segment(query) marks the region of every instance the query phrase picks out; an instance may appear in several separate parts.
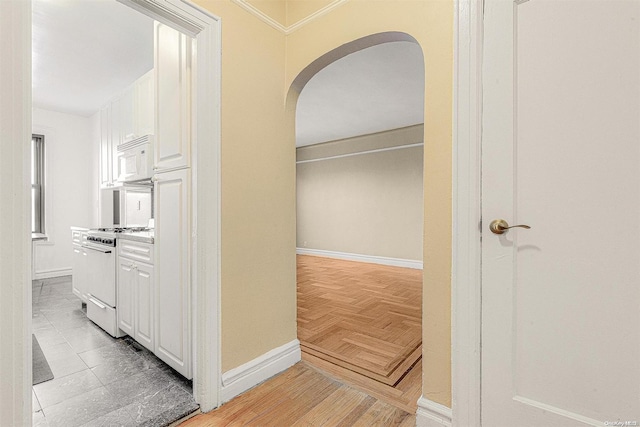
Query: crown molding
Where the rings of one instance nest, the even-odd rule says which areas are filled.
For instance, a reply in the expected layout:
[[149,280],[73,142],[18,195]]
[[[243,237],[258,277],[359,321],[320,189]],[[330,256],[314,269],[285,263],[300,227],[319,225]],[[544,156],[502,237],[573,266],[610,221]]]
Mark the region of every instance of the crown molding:
[[299,29],[316,19],[330,12],[350,0],[335,0],[329,4],[303,19],[289,26],[285,26],[272,18],[251,4],[246,0],[232,0],[232,2],[244,9],[268,25],[286,35],[288,35]]

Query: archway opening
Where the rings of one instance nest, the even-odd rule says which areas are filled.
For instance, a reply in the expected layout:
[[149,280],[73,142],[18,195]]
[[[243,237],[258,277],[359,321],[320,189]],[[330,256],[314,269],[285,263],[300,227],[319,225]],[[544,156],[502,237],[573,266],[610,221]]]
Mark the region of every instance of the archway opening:
[[288,100],[295,106],[297,215],[297,329],[304,360],[336,377],[413,414],[421,391],[423,215],[424,62],[421,47],[405,33],[380,33],[348,43],[320,57],[303,70],[292,85]]

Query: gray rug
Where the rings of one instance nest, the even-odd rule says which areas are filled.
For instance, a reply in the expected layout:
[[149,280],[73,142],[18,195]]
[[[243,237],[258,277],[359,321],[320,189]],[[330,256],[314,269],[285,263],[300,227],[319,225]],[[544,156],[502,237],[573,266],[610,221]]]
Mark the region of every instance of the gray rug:
[[54,378],[54,376],[47,361],[39,344],[35,336],[32,333],[32,357],[33,385],[48,381]]

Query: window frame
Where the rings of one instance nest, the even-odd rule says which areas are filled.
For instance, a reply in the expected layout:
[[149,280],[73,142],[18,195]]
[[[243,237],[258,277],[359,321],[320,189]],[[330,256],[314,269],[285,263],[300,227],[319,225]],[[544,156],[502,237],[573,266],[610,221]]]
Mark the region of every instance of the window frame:
[[[32,235],[44,235],[46,231],[45,224],[45,177],[46,157],[45,136],[42,134],[37,134],[33,133],[31,140],[31,181],[32,203],[31,209],[33,216],[31,223],[32,231]],[[33,197],[35,189],[37,196]]]

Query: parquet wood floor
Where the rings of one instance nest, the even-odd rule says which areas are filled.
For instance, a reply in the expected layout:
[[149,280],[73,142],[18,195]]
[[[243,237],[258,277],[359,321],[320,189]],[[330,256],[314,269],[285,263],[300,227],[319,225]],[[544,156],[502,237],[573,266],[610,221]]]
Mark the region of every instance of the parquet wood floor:
[[[421,327],[422,271],[419,270],[301,255],[297,257],[298,313],[298,335],[306,360],[342,379],[348,374],[325,364],[318,366],[324,361],[392,387],[400,382],[407,372],[421,358]],[[415,401],[408,406],[415,406]]]
[[415,416],[328,377],[305,362],[300,362],[281,374],[261,384],[209,413],[198,415],[180,424],[181,427],[257,426],[265,427],[311,426],[344,427],[395,426],[406,427],[415,425]]

